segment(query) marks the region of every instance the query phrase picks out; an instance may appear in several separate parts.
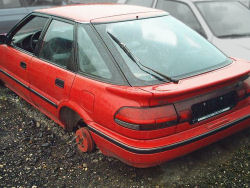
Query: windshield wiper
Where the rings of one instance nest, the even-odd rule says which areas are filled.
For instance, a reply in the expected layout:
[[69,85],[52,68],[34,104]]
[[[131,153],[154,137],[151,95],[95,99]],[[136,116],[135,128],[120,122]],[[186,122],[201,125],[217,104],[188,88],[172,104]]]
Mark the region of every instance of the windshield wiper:
[[157,71],[153,70],[153,69],[142,64],[138,58],[133,55],[133,54],[127,47],[124,43],[120,42],[118,38],[117,38],[112,34],[109,32],[107,32],[110,37],[115,41],[128,56],[134,63],[136,63],[139,68],[145,72],[153,76],[159,80],[163,80],[158,77],[158,76],[150,74],[150,73],[141,68],[141,66],[155,73],[156,74],[157,74],[163,78],[170,81],[174,83],[178,83],[179,81],[179,80],[172,78]]
[[245,37],[250,36],[250,33],[246,33],[244,34],[233,34],[223,35],[217,36],[220,38],[232,38]]

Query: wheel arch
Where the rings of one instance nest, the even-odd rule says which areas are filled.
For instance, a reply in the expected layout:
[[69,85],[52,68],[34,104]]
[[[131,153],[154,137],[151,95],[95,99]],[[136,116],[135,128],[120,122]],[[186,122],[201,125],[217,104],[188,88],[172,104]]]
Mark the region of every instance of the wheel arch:
[[80,123],[81,126],[84,126],[88,124],[88,122],[89,122],[93,121],[91,117],[89,115],[82,107],[77,104],[73,102],[64,102],[60,104],[58,112],[59,121],[62,123],[67,131],[73,131],[76,126]]
[[5,86],[5,83],[3,81],[3,79],[2,81],[0,77],[0,86]]

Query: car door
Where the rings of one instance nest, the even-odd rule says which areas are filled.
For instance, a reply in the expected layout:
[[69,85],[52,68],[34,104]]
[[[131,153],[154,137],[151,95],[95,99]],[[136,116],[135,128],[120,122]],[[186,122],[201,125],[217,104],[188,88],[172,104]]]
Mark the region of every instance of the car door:
[[32,59],[32,66],[29,72],[30,87],[33,92],[31,94],[32,101],[39,107],[41,111],[44,111],[55,118],[57,117],[57,109],[59,104],[64,101],[67,101],[69,96],[70,91],[75,75],[73,71],[72,64],[74,61],[74,23],[68,21],[62,20],[53,19],[50,24],[41,42],[39,49],[38,55]]
[[31,67],[31,61],[36,46],[36,42],[38,39],[42,31],[48,20],[48,18],[39,16],[31,15],[20,24],[13,32],[8,34],[9,41],[8,45],[3,46],[1,50],[3,53],[1,62],[2,70],[5,76],[5,83],[13,90],[18,94],[24,98],[29,101],[30,97],[29,96],[29,87],[28,72]]

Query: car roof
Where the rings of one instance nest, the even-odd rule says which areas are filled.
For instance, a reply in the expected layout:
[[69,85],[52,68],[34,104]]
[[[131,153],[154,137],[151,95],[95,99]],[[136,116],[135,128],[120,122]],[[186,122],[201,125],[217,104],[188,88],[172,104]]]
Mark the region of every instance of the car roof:
[[113,17],[115,22],[118,19],[119,16],[124,18],[125,15],[125,17],[130,15],[139,14],[147,14],[147,17],[151,12],[153,16],[156,12],[163,14],[166,12],[159,10],[138,6],[131,5],[117,4],[83,4],[79,5],[70,5],[45,9],[42,9],[34,11],[35,12],[52,15],[61,17],[76,21],[77,22],[90,22],[93,20],[97,19],[110,18],[107,20],[111,21]]

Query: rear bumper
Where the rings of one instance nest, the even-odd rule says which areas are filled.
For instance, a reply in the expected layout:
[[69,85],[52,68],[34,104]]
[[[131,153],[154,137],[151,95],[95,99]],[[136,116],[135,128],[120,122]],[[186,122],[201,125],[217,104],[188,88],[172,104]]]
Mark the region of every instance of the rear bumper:
[[128,164],[137,167],[147,167],[154,166],[177,157],[184,155],[205,146],[217,141],[223,138],[248,127],[250,127],[250,106],[241,109],[227,115],[223,117],[197,127],[169,136],[157,139],[149,140],[137,140],[123,137],[102,128],[96,124],[89,125],[93,138],[98,146],[105,155],[111,156],[115,157]]

